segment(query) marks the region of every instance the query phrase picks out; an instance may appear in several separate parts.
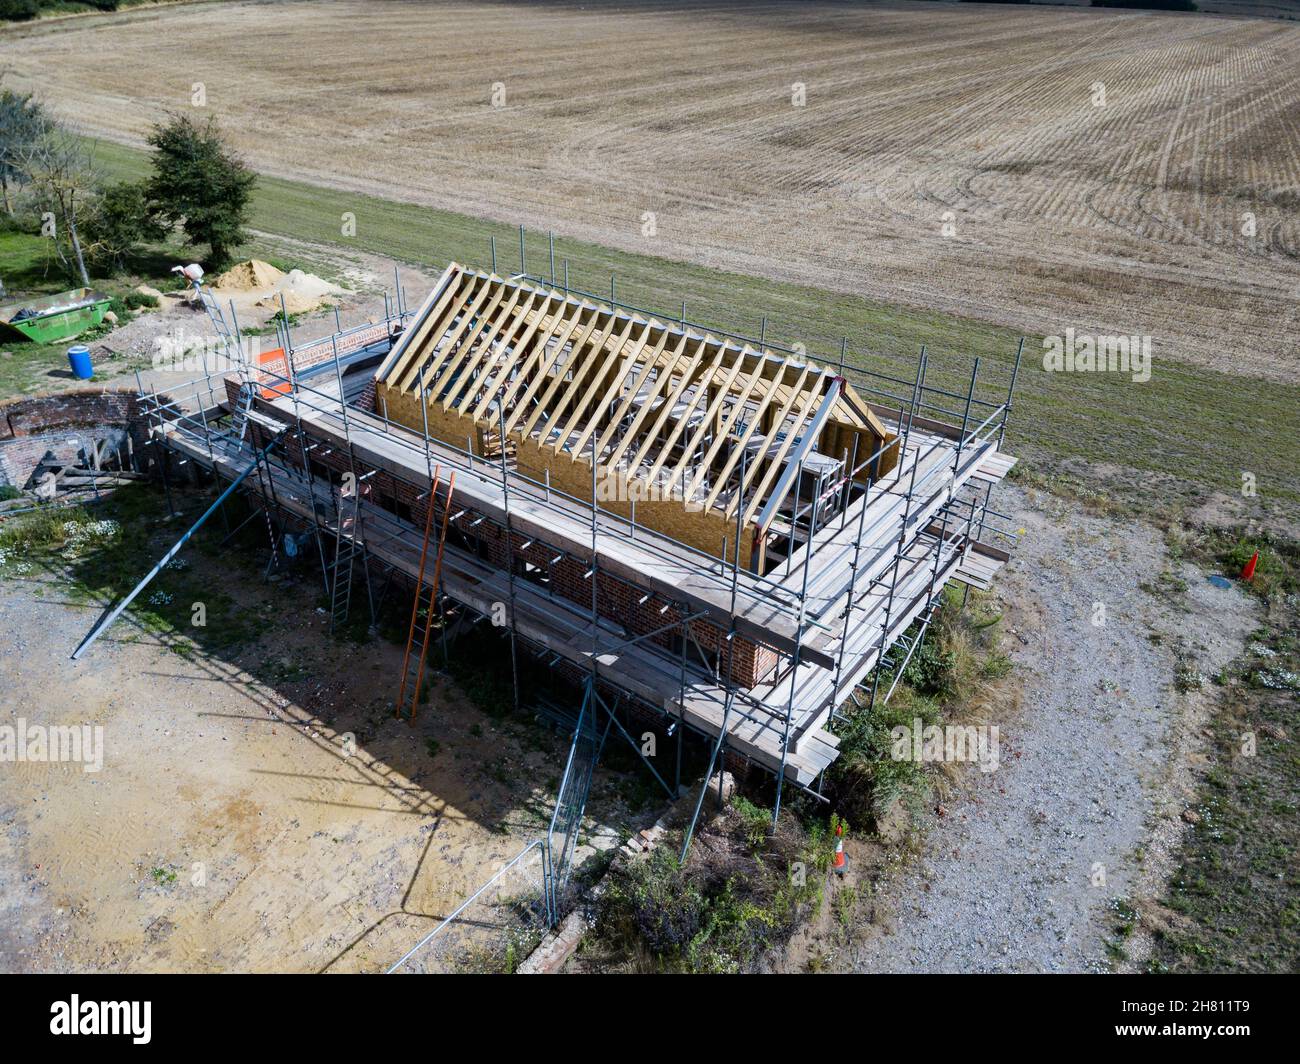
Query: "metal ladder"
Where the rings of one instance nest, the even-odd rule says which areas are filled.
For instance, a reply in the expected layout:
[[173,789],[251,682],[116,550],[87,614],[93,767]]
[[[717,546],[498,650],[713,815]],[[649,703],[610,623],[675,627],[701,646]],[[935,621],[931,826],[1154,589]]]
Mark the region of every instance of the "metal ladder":
[[227,322],[218,302],[208,289],[204,287],[200,281],[194,281],[193,286],[218,336],[226,350],[227,356],[234,360],[238,352],[239,342],[237,334]]
[[272,571],[280,572],[280,562],[276,531],[271,514],[271,508],[273,504],[278,506],[268,458],[264,454],[257,466],[258,487],[263,501],[262,507],[269,536],[271,555],[265,574],[268,578]]
[[[253,508],[261,510],[266,522],[271,553],[271,558],[265,571],[268,576],[273,570],[279,571],[280,566],[276,532],[271,514],[272,506],[278,506],[270,466],[270,458],[265,454],[259,454],[254,466],[257,482],[257,492],[249,494],[249,501]],[[249,445],[253,447],[254,441],[248,427],[253,403],[252,385],[242,385],[238,394],[232,415],[231,434],[235,442],[242,445],[247,432]],[[271,444],[277,443],[288,429],[278,432]]]
[[[280,570],[280,563],[276,532],[271,514],[272,505],[278,505],[270,468],[269,452],[260,456],[255,467],[261,508],[266,522],[271,551],[271,556],[265,574]],[[233,412],[231,429],[235,440],[242,443],[246,433],[249,433],[249,443],[254,443],[248,427],[253,404],[254,386],[247,384],[241,386]],[[277,433],[277,440],[288,430]]]
[[[455,475],[454,471],[448,483],[435,559],[432,581],[426,586],[425,577],[441,470],[438,466],[432,478],[418,572],[407,643],[403,661],[402,680],[394,714],[400,719],[414,720],[417,714],[432,625],[433,614],[437,601],[443,556],[454,493]],[[419,654],[414,653],[417,635],[420,641]],[[409,704],[407,698],[408,690],[410,694]]]
[[253,385],[244,384],[240,388],[232,417],[231,427],[235,439],[242,442],[248,423],[249,417],[253,404]]
[[332,635],[345,624],[349,616],[354,560],[359,552],[365,565],[365,547],[360,540],[361,528],[360,485],[355,483],[351,500],[351,518],[345,517],[344,506],[347,500],[343,498],[337,507],[335,557],[332,574],[331,620]]

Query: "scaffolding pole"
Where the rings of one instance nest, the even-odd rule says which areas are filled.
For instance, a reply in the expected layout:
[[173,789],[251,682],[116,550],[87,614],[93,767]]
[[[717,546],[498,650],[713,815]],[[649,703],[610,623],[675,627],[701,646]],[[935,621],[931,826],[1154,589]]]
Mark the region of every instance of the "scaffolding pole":
[[508,580],[508,605],[510,632],[513,697],[515,711],[520,708],[517,650],[515,571],[510,507],[503,396],[503,390],[498,396],[500,465],[504,516],[504,531]]
[[799,599],[799,608],[796,632],[796,645],[792,657],[790,691],[786,708],[782,741],[780,771],[777,777],[772,823],[774,829],[779,818],[788,753],[790,731],[798,673],[801,662],[807,592],[810,572],[813,562],[813,535],[821,499],[819,493],[813,501],[810,519],[810,528],[807,555],[803,565],[802,584]]

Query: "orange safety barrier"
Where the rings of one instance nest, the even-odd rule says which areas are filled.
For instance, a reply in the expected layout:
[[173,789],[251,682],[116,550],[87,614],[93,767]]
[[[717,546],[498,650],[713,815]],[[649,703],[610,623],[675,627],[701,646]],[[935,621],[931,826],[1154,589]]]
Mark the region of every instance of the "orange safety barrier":
[[264,383],[261,390],[262,398],[269,400],[291,393],[292,387],[288,362],[282,347],[266,351],[260,352],[257,357],[258,368],[276,375],[268,385]]

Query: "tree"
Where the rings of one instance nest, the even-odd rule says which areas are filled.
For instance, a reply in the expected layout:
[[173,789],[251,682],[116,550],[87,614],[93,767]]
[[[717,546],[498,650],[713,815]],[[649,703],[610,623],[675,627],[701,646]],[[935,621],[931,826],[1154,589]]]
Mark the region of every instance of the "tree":
[[100,182],[100,176],[94,165],[92,156],[82,140],[69,130],[55,124],[23,151],[19,165],[31,185],[37,207],[42,211],[42,232],[52,238],[58,259],[88,288],[90,284],[79,226],[92,207]]
[[0,199],[6,212],[11,215],[15,212],[12,192],[27,180],[21,164],[36,143],[52,129],[53,123],[44,106],[31,95],[4,89],[0,92]]
[[92,258],[109,261],[116,270],[124,268],[129,257],[142,243],[164,239],[165,233],[163,228],[151,214],[146,183],[122,182],[108,187],[101,193],[84,226],[90,244],[87,250]]
[[191,244],[206,244],[211,250],[206,264],[211,271],[229,265],[232,251],[248,238],[243,228],[248,219],[248,205],[256,177],[226,145],[211,117],[203,124],[186,115],[171,115],[167,122],[155,126],[147,140],[154,150],[152,158],[153,173],[147,187],[152,210],[171,224],[180,224]]

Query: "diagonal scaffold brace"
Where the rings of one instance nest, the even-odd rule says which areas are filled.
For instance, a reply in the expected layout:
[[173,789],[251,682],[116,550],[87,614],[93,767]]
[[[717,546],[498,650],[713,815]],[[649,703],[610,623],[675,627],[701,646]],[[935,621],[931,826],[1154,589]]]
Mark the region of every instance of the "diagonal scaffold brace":
[[277,434],[234,479],[231,483],[194,524],[190,527],[126,596],[103,615],[71,655],[71,660],[77,660],[120,615],[138,595],[179,552],[195,533],[222,504],[259,465],[262,460],[286,432],[287,428]]

